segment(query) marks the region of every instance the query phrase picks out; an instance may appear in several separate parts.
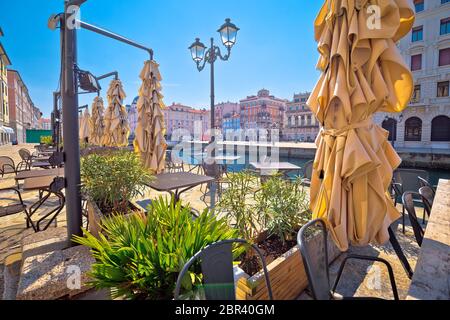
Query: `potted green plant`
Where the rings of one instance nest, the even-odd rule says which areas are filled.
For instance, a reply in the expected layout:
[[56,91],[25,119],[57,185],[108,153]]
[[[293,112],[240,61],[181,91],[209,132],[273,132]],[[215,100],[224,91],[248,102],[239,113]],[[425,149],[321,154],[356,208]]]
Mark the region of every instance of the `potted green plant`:
[[[231,174],[228,182],[229,186],[224,192],[218,206],[220,212],[229,217],[229,221],[239,230],[241,236],[258,245],[265,257],[275,299],[296,299],[307,286],[307,277],[296,241],[296,235],[301,226],[311,219],[306,189],[302,186],[301,179],[288,180],[281,176],[273,176],[261,184],[252,173],[245,172],[237,174]],[[244,276],[237,281],[237,298],[245,300],[263,300],[268,298],[266,286],[259,261],[252,253],[248,252],[242,259],[240,266],[244,272]],[[340,252],[330,241],[330,257],[333,261]]]
[[52,136],[41,136],[40,139],[40,144],[43,145],[49,146],[53,145],[53,140]]
[[89,223],[89,230],[97,236],[100,231],[100,226],[103,218],[112,214],[125,214],[137,210],[131,201],[136,197],[143,194],[146,187],[153,179],[151,173],[143,167],[139,157],[134,153],[126,151],[115,151],[110,153],[101,155],[97,154],[91,154],[81,158],[81,166],[82,194],[86,198]]
[[218,212],[223,214],[234,227],[239,230],[241,237],[251,242],[258,242],[259,237],[264,236],[265,226],[265,217],[257,210],[255,210],[254,193],[260,189],[258,177],[251,172],[245,171],[228,174],[226,181],[227,187],[223,193],[217,205]]
[[[90,276],[92,280],[90,284],[97,289],[111,288],[112,298],[137,299],[172,299],[175,286],[179,273],[187,261],[196,253],[208,245],[221,240],[237,238],[237,231],[229,227],[225,219],[220,219],[206,209],[197,218],[193,220],[190,208],[182,206],[180,202],[175,205],[162,197],[152,202],[148,209],[148,213],[135,213],[127,217],[120,215],[112,215],[104,219],[103,227],[104,231],[98,238],[86,230],[83,237],[74,237],[75,242],[89,247],[96,261],[92,266]],[[200,273],[195,270],[188,275],[183,283],[183,287],[187,290],[201,283],[202,278]]]

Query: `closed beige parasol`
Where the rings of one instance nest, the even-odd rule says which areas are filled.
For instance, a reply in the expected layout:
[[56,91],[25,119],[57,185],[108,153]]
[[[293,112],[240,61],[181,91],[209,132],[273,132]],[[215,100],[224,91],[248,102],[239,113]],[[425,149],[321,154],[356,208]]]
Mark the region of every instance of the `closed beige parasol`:
[[165,127],[163,110],[165,109],[161,92],[162,88],[160,83],[161,77],[159,70],[159,65],[154,61],[146,61],[140,76],[143,82],[139,92],[139,98],[137,104],[138,120],[136,128],[134,145],[136,152],[140,154],[144,166],[149,169],[154,173],[158,174],[164,171],[165,165],[165,157],[167,145],[165,138]]
[[89,139],[90,135],[90,118],[89,110],[86,108],[81,117],[80,120],[79,134],[80,138],[81,141],[85,142]]
[[101,146],[104,132],[104,110],[103,99],[100,97],[96,97],[92,105],[92,115],[90,121],[90,135],[89,142],[94,145]]
[[104,118],[105,128],[102,142],[104,146],[113,147],[123,147],[128,145],[128,140],[130,129],[128,123],[126,108],[123,105],[123,101],[126,96],[121,81],[117,79],[111,80],[110,86],[107,92],[108,104],[108,108],[106,109]]
[[315,22],[315,37],[320,55],[318,67],[322,74],[307,103],[317,117],[323,127],[316,141],[318,149],[315,157],[311,188],[311,207],[314,217],[326,220],[334,240],[342,251],[347,251],[349,243],[356,245],[366,245],[370,243],[386,243],[389,239],[388,226],[400,217],[387,192],[394,170],[402,161],[388,141],[388,132],[374,123],[372,117],[376,111],[400,112],[406,108],[413,91],[413,78],[395,43],[409,32],[414,22],[414,11],[411,0],[328,0],[324,4]]

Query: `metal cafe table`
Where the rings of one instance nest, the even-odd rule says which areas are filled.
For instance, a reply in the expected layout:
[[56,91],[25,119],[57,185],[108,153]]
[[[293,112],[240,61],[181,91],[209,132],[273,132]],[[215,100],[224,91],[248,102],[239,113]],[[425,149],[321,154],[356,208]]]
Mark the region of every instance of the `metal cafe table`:
[[178,202],[182,193],[192,189],[197,186],[214,181],[215,179],[212,177],[185,172],[178,172],[176,173],[166,173],[160,174],[155,176],[156,180],[151,183],[148,186],[153,189],[160,192],[167,192],[171,194],[174,198],[176,203]]
[[228,166],[230,163],[232,164],[242,158],[240,157],[242,156],[224,155],[219,155],[212,158],[214,162],[222,166],[223,170],[224,173],[225,171],[225,174],[228,174]]
[[51,164],[50,161],[46,161],[39,159],[35,159],[38,161],[34,161],[31,166],[33,168],[53,168],[57,166]]
[[251,162],[250,165],[260,172],[261,175],[270,175],[275,171],[279,171],[283,172],[283,175],[287,176],[289,172],[294,171],[300,171],[301,167],[298,166],[288,162],[261,162],[257,163],[255,162]]
[[54,176],[59,176],[63,177],[64,175],[64,168],[54,168],[56,169],[37,170],[33,170],[18,172],[14,179],[17,181],[23,180],[31,178],[36,178],[50,176],[56,177]]
[[51,156],[56,150],[54,151],[37,151],[38,157],[43,156]]

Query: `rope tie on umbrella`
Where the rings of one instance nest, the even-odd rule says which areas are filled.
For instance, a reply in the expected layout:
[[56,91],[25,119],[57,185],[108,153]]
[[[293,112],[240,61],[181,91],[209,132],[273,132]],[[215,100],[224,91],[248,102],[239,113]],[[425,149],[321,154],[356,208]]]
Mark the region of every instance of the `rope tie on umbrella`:
[[[337,138],[340,137],[347,137],[349,131],[361,128],[364,128],[369,127],[373,125],[373,121],[372,117],[371,117],[359,122],[353,123],[344,127],[345,128],[337,129],[328,129],[322,128],[320,132],[320,135],[324,138],[328,136],[329,137]],[[324,170],[322,167],[319,171],[319,180],[323,180],[325,175]],[[324,165],[325,163],[325,152],[322,152],[322,161],[318,162]]]
[[347,136],[348,132],[355,129],[372,126],[373,122],[372,117],[370,117],[365,120],[348,125],[340,129],[328,129],[322,128],[320,133],[322,137],[328,136],[337,137]]

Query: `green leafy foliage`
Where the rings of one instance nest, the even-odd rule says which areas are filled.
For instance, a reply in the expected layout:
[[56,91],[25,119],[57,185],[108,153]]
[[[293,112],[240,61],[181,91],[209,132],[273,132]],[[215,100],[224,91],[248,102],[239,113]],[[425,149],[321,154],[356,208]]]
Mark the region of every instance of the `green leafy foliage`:
[[239,173],[229,173],[227,181],[228,187],[224,190],[222,197],[218,204],[217,209],[220,213],[227,217],[230,223],[238,229],[242,237],[249,241],[254,241],[260,236],[263,231],[268,231],[268,236],[276,235],[284,241],[289,240],[301,225],[310,220],[309,202],[300,178],[293,181],[285,179],[281,176],[277,175],[271,177],[261,184],[257,176],[247,170]]
[[[236,238],[238,232],[228,226],[226,220],[217,218],[207,209],[194,220],[189,207],[182,207],[181,203],[174,204],[162,197],[152,203],[148,209],[148,215],[136,214],[127,216],[119,215],[114,215],[106,219],[103,224],[104,232],[97,239],[88,232],[84,231],[85,237],[74,237],[75,241],[90,248],[96,261],[91,270],[92,284],[96,289],[112,288],[113,297],[124,297],[130,299],[171,299],[178,275],[187,261],[199,251],[208,245],[221,240]],[[188,291],[201,283],[202,278],[197,265],[183,281],[183,288]]]
[[284,241],[288,240],[292,240],[292,236],[298,229],[302,225],[309,221],[311,217],[307,195],[301,182],[301,177],[293,181],[284,179],[280,176],[273,176],[266,181],[255,195],[256,204],[256,208],[264,217],[265,225],[267,228],[269,236],[276,235]]
[[135,197],[143,194],[147,184],[153,180],[151,173],[144,168],[139,158],[135,153],[124,151],[120,151],[105,155],[92,154],[82,158],[81,163],[82,192],[86,194],[91,200],[97,203],[103,213],[114,212],[127,212],[129,201]]
[[259,188],[258,176],[248,171],[241,171],[243,172],[229,173],[226,181],[227,187],[224,191],[217,205],[217,211],[227,217],[229,223],[239,230],[240,236],[249,241],[254,241],[264,229],[264,216],[257,210],[255,210],[254,199],[254,194]]
[[41,136],[40,139],[40,143],[43,144],[47,145],[51,145],[53,144],[53,140],[52,136]]

